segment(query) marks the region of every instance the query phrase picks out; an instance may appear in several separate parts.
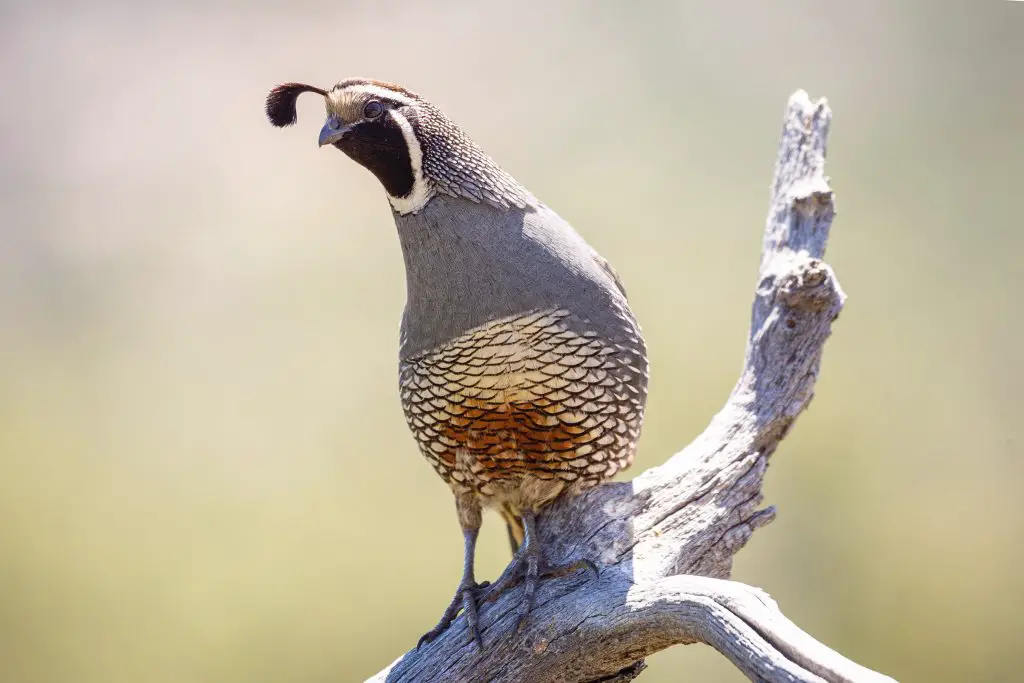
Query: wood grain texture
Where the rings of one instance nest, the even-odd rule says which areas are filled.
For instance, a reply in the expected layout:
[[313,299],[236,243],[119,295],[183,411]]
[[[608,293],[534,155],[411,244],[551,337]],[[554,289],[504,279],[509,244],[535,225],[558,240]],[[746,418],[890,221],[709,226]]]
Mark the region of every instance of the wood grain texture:
[[485,650],[470,644],[463,617],[428,647],[405,654],[370,680],[394,683],[420,681],[585,681],[628,680],[642,670],[642,658],[676,644],[703,642],[717,649],[754,681],[891,681],[886,677],[853,663],[807,635],[785,617],[774,602],[761,590],[727,580],[734,556],[755,530],[773,520],[774,509],[761,507],[761,487],[769,459],[813,395],[823,346],[846,299],[830,267],[822,261],[834,213],[832,193],[824,173],[825,146],[831,114],[824,100],[812,103],[802,90],[790,98],[782,132],[743,372],[725,406],[696,440],[659,467],[644,472],[630,482],[605,484],[569,501],[555,501],[540,517],[539,531],[547,559],[558,564],[589,557],[601,566],[597,580],[578,576],[542,582],[529,626],[512,636],[518,597],[515,590],[479,610]]

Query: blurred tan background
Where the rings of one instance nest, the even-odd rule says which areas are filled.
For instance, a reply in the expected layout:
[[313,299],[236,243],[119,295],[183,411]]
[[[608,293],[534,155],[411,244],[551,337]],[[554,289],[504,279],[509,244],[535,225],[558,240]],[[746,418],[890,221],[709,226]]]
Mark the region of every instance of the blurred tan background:
[[[403,422],[396,391],[397,326],[405,294],[401,258],[387,203],[375,180],[336,151],[316,149],[323,104],[307,95],[295,128],[274,131],[262,116],[266,90],[288,79],[323,85],[359,74],[402,82],[439,104],[520,180],[572,222],[619,268],[649,340],[654,379],[637,471],[658,464],[698,433],[725,398],[740,368],[778,131],[786,98],[798,86],[829,98],[835,112],[828,164],[840,208],[828,255],[851,299],[827,347],[816,400],[772,461],[766,496],[780,514],[738,557],[735,578],[765,587],[797,623],[852,658],[906,681],[1008,681],[1021,673],[1024,623],[1019,561],[1024,531],[1021,322],[1024,235],[1019,199],[1024,178],[1024,2],[648,2],[361,3],[8,3],[0,9],[0,573],[0,678],[4,683],[323,682],[362,679],[388,663],[436,621],[458,579],[461,540],[449,492],[418,454]],[[740,681],[723,657],[696,645],[653,656],[644,681]],[[493,577],[509,559],[503,529],[490,518],[480,552],[480,576]]]

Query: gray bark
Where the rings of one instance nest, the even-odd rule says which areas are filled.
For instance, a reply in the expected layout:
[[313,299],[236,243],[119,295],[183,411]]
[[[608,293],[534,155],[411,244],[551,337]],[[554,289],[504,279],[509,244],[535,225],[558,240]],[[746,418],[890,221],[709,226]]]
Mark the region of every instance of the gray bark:
[[441,638],[417,651],[406,653],[370,681],[626,681],[640,674],[644,657],[673,645],[700,642],[713,646],[753,681],[889,681],[893,680],[849,661],[800,630],[762,590],[728,580],[733,558],[755,530],[773,520],[774,508],[761,508],[762,484],[769,458],[812,398],[824,344],[846,299],[831,268],[822,260],[834,213],[833,197],[823,168],[831,113],[824,99],[813,103],[802,90],[790,97],[780,141],[744,368],[725,406],[695,441],[660,466],[642,473],[628,483],[610,483],[544,510],[538,530],[547,558],[556,565],[587,557],[601,568],[597,579],[581,575],[544,581],[538,589],[537,605],[525,629],[512,635],[520,591],[513,590],[479,610],[485,648],[480,652],[469,637],[461,616]]

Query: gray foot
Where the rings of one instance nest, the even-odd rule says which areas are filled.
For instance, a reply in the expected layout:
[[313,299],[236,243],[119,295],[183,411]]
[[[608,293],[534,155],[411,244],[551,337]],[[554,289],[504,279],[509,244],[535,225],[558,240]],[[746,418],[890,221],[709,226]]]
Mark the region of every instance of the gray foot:
[[515,631],[524,626],[534,605],[537,584],[541,578],[555,578],[565,576],[581,570],[588,570],[595,578],[599,575],[596,565],[589,560],[581,559],[569,564],[557,566],[548,565],[542,558],[538,544],[526,542],[500,577],[481,594],[481,601],[492,602],[522,581],[524,589]]
[[480,600],[478,593],[489,586],[488,581],[478,584],[474,582],[468,582],[464,580],[457,589],[455,595],[436,626],[420,638],[417,644],[417,649],[426,643],[430,643],[445,631],[450,626],[457,616],[460,610],[465,613],[471,638],[475,641],[481,650],[483,646],[478,622],[477,605]]

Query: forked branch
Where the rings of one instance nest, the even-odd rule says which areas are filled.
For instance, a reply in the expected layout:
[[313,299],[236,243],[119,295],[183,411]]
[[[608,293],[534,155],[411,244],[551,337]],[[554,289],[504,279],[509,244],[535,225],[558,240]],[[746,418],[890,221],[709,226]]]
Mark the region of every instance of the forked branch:
[[781,137],[743,372],[725,406],[695,441],[662,465],[642,473],[630,482],[608,484],[546,510],[540,521],[541,541],[549,560],[557,565],[588,557],[602,568],[597,581],[584,575],[544,582],[538,590],[537,604],[526,627],[512,636],[517,604],[514,591],[480,610],[485,649],[480,652],[467,636],[464,619],[459,619],[444,635],[421,650],[405,654],[370,680],[397,683],[432,681],[626,681],[640,674],[643,657],[676,644],[703,642],[717,649],[754,681],[889,681],[893,680],[851,662],[802,631],[761,590],[728,580],[733,557],[756,529],[772,520],[775,510],[761,507],[763,479],[768,459],[812,397],[824,344],[846,298],[829,266],[822,260],[834,213],[833,197],[823,170],[831,112],[824,100],[812,103],[802,90],[790,97]]

